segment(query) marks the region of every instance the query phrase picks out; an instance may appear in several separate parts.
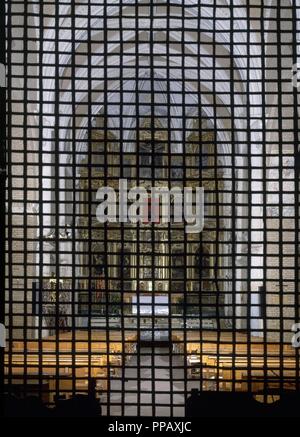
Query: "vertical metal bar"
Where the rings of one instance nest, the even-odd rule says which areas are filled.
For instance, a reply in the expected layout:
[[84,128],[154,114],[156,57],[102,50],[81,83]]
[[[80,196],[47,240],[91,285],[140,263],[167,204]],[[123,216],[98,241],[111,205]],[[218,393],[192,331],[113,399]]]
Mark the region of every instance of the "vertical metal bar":
[[[5,269],[6,255],[5,250],[6,240],[4,223],[6,218],[5,203],[6,205],[6,154],[7,150],[6,145],[6,77],[5,42],[5,3],[1,1],[0,8],[0,66],[1,70],[0,85],[0,223],[3,223],[0,227],[0,246],[2,249],[2,253],[0,257],[0,323],[5,326],[5,278]],[[4,389],[4,348],[1,344],[0,351],[0,394],[2,394]],[[10,32],[9,30],[7,37],[10,38]]]

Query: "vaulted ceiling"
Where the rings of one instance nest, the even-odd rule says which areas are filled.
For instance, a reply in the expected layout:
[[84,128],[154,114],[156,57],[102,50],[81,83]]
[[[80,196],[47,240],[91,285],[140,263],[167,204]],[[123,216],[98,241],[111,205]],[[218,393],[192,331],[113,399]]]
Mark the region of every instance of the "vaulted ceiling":
[[[193,124],[193,116],[205,117],[216,127],[221,143],[232,143],[234,130],[237,140],[243,141],[240,130],[257,126],[262,118],[261,96],[262,84],[262,43],[277,35],[263,33],[270,28],[274,28],[277,1],[264,0],[263,8],[260,0],[234,1],[234,9],[229,0],[219,0],[216,8],[213,1],[179,0],[139,1],[137,6],[134,0],[104,2],[100,0],[73,1],[67,4],[55,4],[29,3],[37,36],[41,37],[39,42],[32,42],[31,48],[43,77],[33,88],[32,94],[36,102],[40,94],[38,89],[43,88],[43,103],[38,101],[31,105],[32,112],[37,114],[34,122],[39,123],[41,110],[45,137],[50,139],[45,141],[45,150],[49,149],[54,127],[59,122],[61,129],[60,140],[65,140],[64,149],[70,151],[76,138],[78,149],[86,150],[84,139],[93,118],[104,112],[108,117],[108,126],[124,139],[129,138],[137,116],[142,117],[151,114],[160,119],[164,126],[170,118],[174,141],[184,141],[182,128],[185,127],[185,135]],[[280,18],[291,17],[292,9],[290,0],[282,0]],[[39,35],[41,19],[43,17],[43,34]],[[283,37],[290,42],[292,33],[287,33]],[[16,12],[21,6],[12,2]],[[254,128],[253,136],[259,139]]]

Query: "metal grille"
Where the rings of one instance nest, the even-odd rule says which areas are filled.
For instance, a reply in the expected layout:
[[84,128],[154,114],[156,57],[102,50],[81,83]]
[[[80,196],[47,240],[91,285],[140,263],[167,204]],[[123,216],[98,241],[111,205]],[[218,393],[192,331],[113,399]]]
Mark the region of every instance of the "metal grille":
[[[12,1],[6,3],[7,97],[7,164],[6,213],[6,265],[4,302],[7,333],[4,368],[5,394],[19,400],[35,395],[51,410],[63,415],[70,414],[71,399],[89,402],[90,415],[98,400],[105,416],[184,416],[187,399],[193,388],[200,390],[195,405],[211,393],[244,395],[269,403],[299,390],[299,185],[298,74],[299,7],[296,1],[265,1],[263,6],[253,1],[244,6],[238,1],[90,1]],[[187,232],[187,217],[176,223],[171,196],[170,221],[166,222],[161,199],[150,191],[153,186],[173,189],[204,187],[204,229],[200,232]],[[138,223],[120,220],[120,181],[127,180],[127,192],[137,185],[147,191],[147,197],[141,197]],[[110,187],[106,212],[113,211],[115,194],[117,214],[114,221],[100,222],[97,216],[102,205],[101,188]],[[225,396],[215,414],[227,410]],[[134,198],[130,198],[126,207],[134,208]]]

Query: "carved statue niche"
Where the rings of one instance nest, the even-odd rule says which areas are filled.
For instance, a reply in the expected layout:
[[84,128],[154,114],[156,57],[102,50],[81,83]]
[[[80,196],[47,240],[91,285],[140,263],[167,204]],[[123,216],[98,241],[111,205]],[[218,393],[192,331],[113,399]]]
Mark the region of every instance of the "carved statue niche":
[[148,141],[140,145],[139,152],[139,175],[141,179],[151,179],[152,175],[152,166],[154,170],[153,178],[157,179],[162,178],[164,173],[163,160],[164,156],[163,155],[165,147],[163,144],[155,143]]
[[92,245],[92,275],[94,279],[93,283],[92,288],[94,292],[93,301],[96,302],[100,302],[104,296],[105,292],[105,282],[106,258],[103,244],[96,243]]
[[119,251],[119,264],[118,262],[119,270],[119,278],[122,278],[123,280],[127,280],[131,279],[131,253],[129,249],[124,248],[124,249]]
[[[45,319],[46,325],[52,335],[57,329],[63,331],[68,330],[68,314],[70,314],[71,290],[71,283],[67,280],[57,280],[53,272],[52,277],[43,281],[42,290],[42,312]],[[57,315],[58,317],[58,323],[57,320]]]
[[106,258],[103,244],[95,243],[96,244],[92,244],[92,261],[93,267],[95,271],[94,273],[96,273],[96,271],[103,270],[106,264]]
[[209,250],[205,245],[201,245],[197,250],[195,256],[195,268],[196,278],[200,279],[201,280],[209,279],[210,277],[210,255]]
[[177,245],[172,252],[171,260],[172,272],[172,279],[175,280],[180,280],[184,279],[185,275],[185,271],[186,267],[185,262],[185,257],[182,245]]

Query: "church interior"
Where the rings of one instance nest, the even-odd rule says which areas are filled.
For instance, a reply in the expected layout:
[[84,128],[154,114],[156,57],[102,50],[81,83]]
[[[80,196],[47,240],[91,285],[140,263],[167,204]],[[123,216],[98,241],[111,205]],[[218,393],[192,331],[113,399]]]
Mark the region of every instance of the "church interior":
[[[79,402],[89,402],[87,415],[174,417],[204,414],[213,398],[217,414],[225,414],[233,395],[252,405],[257,414],[272,414],[273,408],[299,411],[300,370],[299,189],[299,100],[297,80],[300,22],[300,6],[294,0],[251,0],[245,4],[240,0],[201,1],[189,0],[125,0],[27,1],[7,1],[7,176],[5,193],[6,225],[5,271],[2,298],[6,335],[3,374],[8,415],[45,414],[80,415]],[[98,221],[99,189],[106,188],[115,192],[118,207],[121,202],[119,180],[126,180],[128,190],[138,187],[150,191],[152,187],[171,190],[204,188],[204,226],[201,232],[186,232],[186,221],[163,220],[161,199],[149,194],[136,221]],[[175,217],[174,197],[170,197],[171,219]],[[31,407],[23,402],[35,399]],[[155,221],[148,211],[156,211]],[[286,407],[286,399],[295,399]]]

